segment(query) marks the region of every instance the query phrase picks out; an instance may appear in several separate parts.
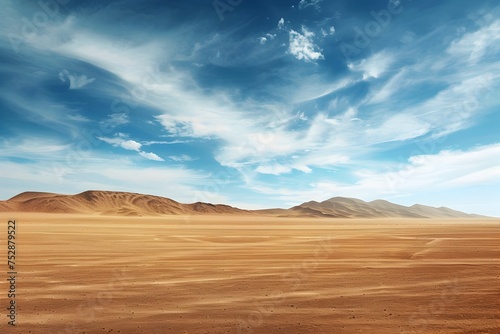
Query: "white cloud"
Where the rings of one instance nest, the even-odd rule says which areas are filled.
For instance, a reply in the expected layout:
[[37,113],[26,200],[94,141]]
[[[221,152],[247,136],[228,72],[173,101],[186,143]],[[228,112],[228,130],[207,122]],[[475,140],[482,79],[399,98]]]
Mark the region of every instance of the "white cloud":
[[367,138],[374,144],[378,143],[394,141],[402,141],[418,137],[427,133],[431,129],[431,125],[420,118],[402,113],[390,117],[374,128],[366,131]]
[[301,111],[297,112],[297,115],[296,115],[299,120],[306,121],[308,120],[308,118],[305,114],[304,112],[299,112]]
[[302,172],[307,174],[312,172],[312,169],[310,167],[303,165],[295,165],[294,168],[295,169]]
[[500,166],[500,144],[496,144],[481,146],[465,151],[457,150],[453,151],[449,150],[442,151],[436,154],[420,155],[414,156],[409,159],[407,164],[403,165],[397,171],[375,175],[366,174],[362,176],[367,179],[373,176],[378,180],[385,179],[391,191],[405,192],[420,191],[424,192],[431,188],[434,191],[445,188],[469,185],[476,185],[480,174],[481,182],[487,182],[498,183],[500,179],[498,177],[498,166]]
[[387,70],[393,63],[395,59],[394,59],[393,55],[386,51],[382,51],[375,54],[368,58],[356,63],[349,64],[348,67],[353,71],[358,71],[363,73],[363,81],[371,78],[378,78],[387,71]]
[[286,166],[284,166],[279,164],[275,164],[273,165],[263,166],[259,166],[256,170],[256,172],[263,174],[279,175],[282,174],[291,172],[292,169]]
[[180,144],[184,144],[193,142],[193,140],[173,140],[169,141],[146,141],[142,143],[143,146],[158,145],[169,145]]
[[335,29],[332,25],[328,30],[322,29],[321,28],[321,32],[324,38],[325,37],[331,35],[333,35],[335,33]]
[[123,148],[127,150],[139,151],[142,145],[139,143],[132,140],[126,140],[122,138],[118,137],[114,138],[98,137],[98,139],[114,146]]
[[[261,172],[282,173],[293,170],[311,172],[313,167],[330,168],[355,161],[357,156],[372,152],[376,143],[391,141],[404,141],[447,125],[448,131],[461,128],[465,118],[450,123],[454,112],[446,112],[446,106],[454,101],[470,82],[464,82],[464,86],[450,88],[450,94],[444,92],[413,108],[403,106],[387,113],[372,113],[368,110],[362,117],[349,111],[350,103],[359,108],[355,101],[340,102],[333,108],[322,111],[312,108],[305,113],[299,129],[294,127],[297,117],[297,104],[316,100],[357,84],[361,79],[378,78],[382,85],[388,71],[398,57],[398,53],[382,51],[363,61],[352,65],[352,70],[363,74],[352,73],[334,80],[320,74],[306,75],[300,71],[285,74],[292,84],[285,87],[273,87],[272,95],[282,96],[284,102],[263,103],[249,99],[243,101],[234,97],[236,92],[214,89],[208,93],[201,89],[189,72],[177,69],[169,62],[172,58],[168,51],[167,42],[147,40],[133,45],[125,52],[108,38],[94,35],[83,30],[76,31],[70,27],[66,32],[71,37],[46,46],[53,51],[85,61],[112,73],[124,80],[124,85],[132,91],[145,92],[144,97],[134,101],[161,111],[156,119],[171,137],[180,136],[192,139],[216,139],[219,144],[213,156],[221,165]],[[300,32],[290,31],[289,53],[298,59],[310,62],[325,58],[314,42],[314,33],[304,27]],[[386,88],[388,93],[380,100],[385,100],[397,93],[399,84],[418,71],[409,69],[407,74]],[[129,122],[127,114],[115,113],[103,122],[116,126]],[[285,20],[281,19],[278,24],[279,28],[285,29]],[[381,114],[392,115],[381,122]],[[120,53],[119,60],[109,56]],[[272,38],[265,34],[268,44]],[[291,159],[290,155],[297,155],[298,159]],[[255,35],[250,41],[255,44]],[[429,66],[425,59],[421,63]],[[443,114],[442,119],[434,115]],[[278,166],[273,161],[281,161]]]
[[[69,194],[74,194],[90,189],[124,191],[169,197],[177,201],[188,203],[199,201],[216,201],[224,203],[228,202],[227,198],[219,194],[204,192],[200,194],[197,189],[202,188],[212,181],[205,175],[196,171],[178,167],[170,167],[162,165],[155,167],[145,167],[132,160],[120,158],[116,159],[116,164],[110,164],[109,156],[101,156],[95,155],[91,158],[82,160],[77,164],[73,163],[69,164],[63,151],[60,155],[52,153],[50,159],[37,159],[35,163],[26,164],[0,160],[0,168],[3,172],[0,176],[0,182],[4,185],[2,195],[10,194],[12,196],[28,189],[36,191],[48,191]],[[16,186],[11,186],[14,179]]]
[[80,89],[91,83],[95,81],[95,79],[93,78],[89,78],[85,75],[80,75],[80,76],[69,73],[67,70],[62,70],[59,74],[59,78],[62,82],[66,82],[66,78],[70,80],[70,85],[69,89]]
[[129,119],[128,115],[125,113],[114,113],[109,115],[108,115],[107,119],[101,120],[100,124],[102,128],[115,128],[119,126],[127,124],[130,122]]
[[319,10],[320,9],[319,4],[322,0],[300,0],[299,5],[299,9],[304,9],[313,6],[317,9]]
[[29,159],[34,159],[36,158],[62,154],[70,149],[71,145],[70,145],[46,138],[28,137],[24,137],[20,140],[11,140],[5,139],[0,142],[0,156],[5,157],[14,156]]
[[169,160],[170,159],[177,162],[184,162],[193,161],[194,159],[188,155],[182,154],[184,155],[174,156],[169,156]]
[[[398,198],[402,196],[420,196],[423,204],[427,204],[426,197],[438,192],[448,191],[455,192],[468,186],[477,186],[481,184],[494,188],[500,187],[500,143],[490,145],[480,146],[469,150],[443,151],[433,154],[411,156],[407,161],[397,165],[388,165],[385,169],[393,169],[388,171],[376,170],[377,166],[373,165],[370,170],[360,169],[354,172],[355,181],[348,183],[335,182],[327,179],[313,183],[310,188],[297,189],[296,187],[280,188],[254,183],[249,185],[253,190],[280,200],[296,204],[313,199],[318,200],[324,200],[334,196],[361,197],[366,200],[373,200],[379,198]],[[489,201],[490,205],[496,205],[495,198],[485,194],[484,200]],[[469,193],[463,192],[463,198],[470,201]]]
[[302,27],[302,34],[293,30],[289,31],[289,52],[299,60],[304,60],[307,62],[315,61],[321,59],[325,59],[319,48],[313,42],[314,33],[310,31],[305,27]]
[[284,18],[281,18],[278,23],[278,29],[282,30],[283,28],[284,30],[285,22]]
[[444,185],[452,187],[457,186],[475,186],[483,184],[491,185],[492,183],[495,184],[497,180],[500,180],[500,165],[487,168],[477,171],[474,171],[462,176],[460,176],[452,180],[445,182]]
[[146,152],[140,151],[139,154],[145,158],[150,160],[157,161],[164,161],[164,159],[163,159],[154,153],[150,152]]
[[483,173],[482,182],[489,182],[496,185],[499,181],[497,168],[500,164],[500,144],[494,144],[479,147],[465,151],[442,151],[436,154],[418,155],[410,157],[407,163],[401,164],[393,171],[387,172],[359,171],[357,175],[359,179],[355,185],[330,185],[324,183],[321,187],[331,187],[338,192],[351,194],[360,193],[371,193],[379,197],[388,195],[420,193],[424,194],[430,190],[436,191],[476,184],[477,176]]
[[[498,86],[500,77],[497,73],[498,61],[480,61],[492,58],[479,55],[494,54],[496,45],[492,42],[495,38],[493,31],[499,21],[492,23],[487,23],[479,30],[469,33],[462,32],[462,37],[452,42],[445,52],[441,50],[422,56],[422,50],[417,48],[400,52],[392,52],[393,60],[405,56],[411,64],[398,69],[394,61],[391,66],[397,68],[396,74],[392,77],[380,75],[381,85],[372,86],[369,95],[359,104],[366,105],[377,103],[384,103],[377,107],[380,115],[392,112],[397,104],[398,113],[418,118],[423,122],[429,125],[429,129],[435,137],[443,136],[470,127],[476,123],[476,119],[487,112],[499,100],[494,93]],[[409,98],[415,98],[414,91],[423,85],[443,87],[440,91],[436,90],[433,96],[420,99],[417,104],[405,102]],[[491,37],[491,44],[486,36]],[[471,59],[470,52],[475,54]],[[428,38],[436,38],[431,34]],[[365,73],[365,77],[372,76]]]
[[307,166],[319,167],[323,168],[328,167],[333,167],[349,163],[350,159],[347,155],[336,154],[334,153],[326,154],[321,150],[318,152],[312,152],[300,160],[302,167],[294,169],[300,170],[306,173],[313,171]]
[[127,140],[120,143],[120,146],[123,148],[128,150],[139,151],[142,145],[139,143],[135,141],[131,140]]
[[403,89],[412,84],[415,80],[408,78],[409,72],[406,68],[402,68],[399,72],[387,81],[380,87],[378,86],[373,89],[370,93],[367,99],[367,104],[386,102],[395,94],[399,91]]
[[[287,104],[262,104],[251,100],[236,102],[231,92],[216,90],[209,93],[202,90],[188,72],[181,71],[168,64],[169,57],[167,43],[146,41],[134,44],[124,52],[119,45],[102,35],[96,35],[83,29],[75,29],[73,21],[64,25],[64,34],[72,38],[59,39],[55,38],[47,41],[45,48],[66,56],[81,60],[104,69],[122,79],[131,92],[140,92],[142,96],[133,101],[164,112],[155,118],[169,132],[168,136],[179,136],[193,138],[207,138],[218,139],[221,145],[215,153],[215,159],[223,166],[239,166],[249,162],[254,165],[263,164],[271,157],[289,154],[301,149],[302,143],[298,142],[299,133],[290,133],[286,126],[297,118]],[[126,113],[114,113],[100,123],[103,128],[114,128],[130,122]],[[305,52],[311,51],[307,56],[312,58],[320,57],[306,47]],[[117,60],[110,55],[121,54]],[[160,61],[164,66],[160,69],[157,65]],[[298,77],[296,81],[301,82],[304,77]],[[308,39],[312,34],[305,30]]]
[[88,122],[92,121],[88,118],[84,116],[77,114],[75,115],[68,115],[67,118],[73,121],[80,122]]
[[265,37],[260,37],[259,40],[260,44],[262,45],[266,43],[267,42],[267,38]]
[[448,49],[448,52],[455,55],[468,56],[470,61],[477,62],[482,56],[488,52],[497,53],[500,49],[500,20],[496,20],[489,25],[471,33],[467,33],[459,39],[454,41]]
[[[76,18],[69,18],[60,26],[55,26],[51,28],[56,36],[48,35],[41,39],[37,39],[32,42],[34,47],[47,49],[68,57],[90,63],[113,73],[125,81],[139,81],[146,80],[147,73],[152,71],[152,67],[155,63],[155,58],[162,52],[168,52],[162,48],[162,44],[159,41],[138,43],[131,47],[127,47],[118,44],[111,38],[76,27]],[[65,34],[66,38],[62,38],[57,34]],[[122,55],[116,58],[117,53]],[[43,47],[38,44],[44,43]],[[141,67],[136,65],[141,63]],[[123,56],[126,52],[127,56]]]
[[489,73],[479,74],[466,73],[466,78],[460,78],[462,81],[443,90],[420,105],[404,112],[410,113],[432,125],[433,129],[441,136],[467,128],[474,123],[474,118],[483,110],[488,109],[488,106],[494,103],[494,92],[495,82],[498,82],[498,78]]
[[137,152],[143,157],[150,160],[157,161],[163,161],[165,160],[154,153],[141,151],[142,144],[133,140],[127,140],[121,137],[111,138],[102,137],[98,137],[98,139],[112,145],[116,147],[120,147],[126,150],[129,150]]
[[[349,77],[342,77],[333,81],[329,80],[324,80],[320,75],[310,75],[306,77],[301,76],[299,74],[294,78],[295,85],[292,87],[287,87],[283,88],[283,96],[295,104],[300,104],[306,102],[310,102],[324,97],[333,94],[353,85],[360,81]],[[279,89],[277,89],[278,93]]]
[[[48,98],[47,94],[40,94],[42,95],[34,99],[30,89],[26,92],[22,92],[14,87],[6,87],[6,89],[0,91],[0,99],[10,104],[12,112],[17,113],[19,117],[26,119],[50,130],[53,135],[58,135],[68,136],[72,138],[80,136],[82,129],[82,124],[77,123],[85,120],[82,119],[77,120],[70,117],[78,110],[64,103],[58,103]],[[24,83],[28,87],[36,87],[37,83],[35,78],[29,78],[30,81],[33,80],[30,84]]]

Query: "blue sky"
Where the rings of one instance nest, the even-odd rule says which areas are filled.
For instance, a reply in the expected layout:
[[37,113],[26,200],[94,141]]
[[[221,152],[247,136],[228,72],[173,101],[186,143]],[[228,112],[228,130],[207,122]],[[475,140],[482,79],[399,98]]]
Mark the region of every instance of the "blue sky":
[[225,203],[245,208],[289,207],[310,200],[322,200],[339,195],[371,200],[381,198],[405,205],[417,203],[450,207],[469,212],[500,216],[500,93],[500,7],[497,1],[429,1],[425,0],[347,1],[308,0],[280,1],[219,0],[201,1],[90,1],[48,0],[25,2],[2,0],[0,19],[0,198],[5,199],[25,190],[74,193],[90,189],[129,191],[165,196],[183,202]]

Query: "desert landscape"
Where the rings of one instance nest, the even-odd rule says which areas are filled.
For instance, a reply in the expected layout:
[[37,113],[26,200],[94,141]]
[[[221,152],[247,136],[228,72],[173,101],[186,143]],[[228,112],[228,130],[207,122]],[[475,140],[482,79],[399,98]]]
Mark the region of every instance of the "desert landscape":
[[84,0],[0,1],[0,334],[500,334],[500,1],[412,0],[250,0]]
[[[17,220],[18,265],[17,325],[14,331],[1,324],[7,333],[190,333],[445,333],[492,334],[500,331],[500,220],[490,218],[348,218],[283,216],[283,211],[247,211],[225,206],[198,204],[185,207],[195,211],[152,215],[122,207],[122,211],[110,204],[112,200],[158,204],[157,209],[170,210],[182,208],[177,202],[145,195],[103,192],[88,192],[69,199],[64,195],[25,193],[1,204],[1,221]],[[49,198],[67,203],[66,209],[83,210],[91,201],[95,207],[107,208],[100,213],[44,213],[37,205],[41,199],[47,212],[51,208]],[[13,202],[26,210],[29,203],[33,203],[32,212],[11,212]],[[0,290],[6,292],[7,282],[2,280]]]

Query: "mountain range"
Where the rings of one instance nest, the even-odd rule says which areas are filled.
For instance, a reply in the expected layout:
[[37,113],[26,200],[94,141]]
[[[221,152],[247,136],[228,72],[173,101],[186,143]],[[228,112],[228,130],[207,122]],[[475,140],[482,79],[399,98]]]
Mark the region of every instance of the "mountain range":
[[261,210],[275,215],[288,216],[346,218],[385,218],[383,217],[405,218],[486,218],[484,216],[469,214],[444,207],[439,208],[418,204],[413,205],[409,207],[396,204],[383,200],[376,200],[369,202],[354,198],[336,197],[320,202],[310,201],[288,209],[281,209]]
[[9,212],[67,213],[72,214],[92,214],[130,216],[177,215],[221,214],[226,215],[266,215],[282,217],[370,218],[487,218],[479,215],[469,214],[444,207],[439,208],[417,204],[409,207],[395,204],[384,200],[377,200],[369,202],[354,198],[336,197],[321,202],[311,201],[286,209],[245,210],[227,205],[198,202],[190,204],[183,204],[168,198],[134,193],[107,191],[87,191],[74,195],[67,195],[39,192],[24,192],[5,201],[0,201],[0,211]]

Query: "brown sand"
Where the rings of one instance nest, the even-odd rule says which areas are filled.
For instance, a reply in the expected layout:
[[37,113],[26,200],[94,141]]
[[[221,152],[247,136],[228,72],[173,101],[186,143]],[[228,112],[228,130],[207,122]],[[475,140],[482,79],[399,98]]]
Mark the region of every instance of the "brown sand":
[[[352,220],[209,216],[117,217],[12,213],[0,215],[6,227],[8,218],[15,218],[18,224],[17,249],[18,325],[14,330],[6,326],[5,305],[1,306],[0,333],[176,333],[285,333],[390,333],[500,333],[500,220]],[[0,284],[1,300],[5,303],[6,282],[3,278]],[[0,248],[6,256],[5,232],[1,232]]]

